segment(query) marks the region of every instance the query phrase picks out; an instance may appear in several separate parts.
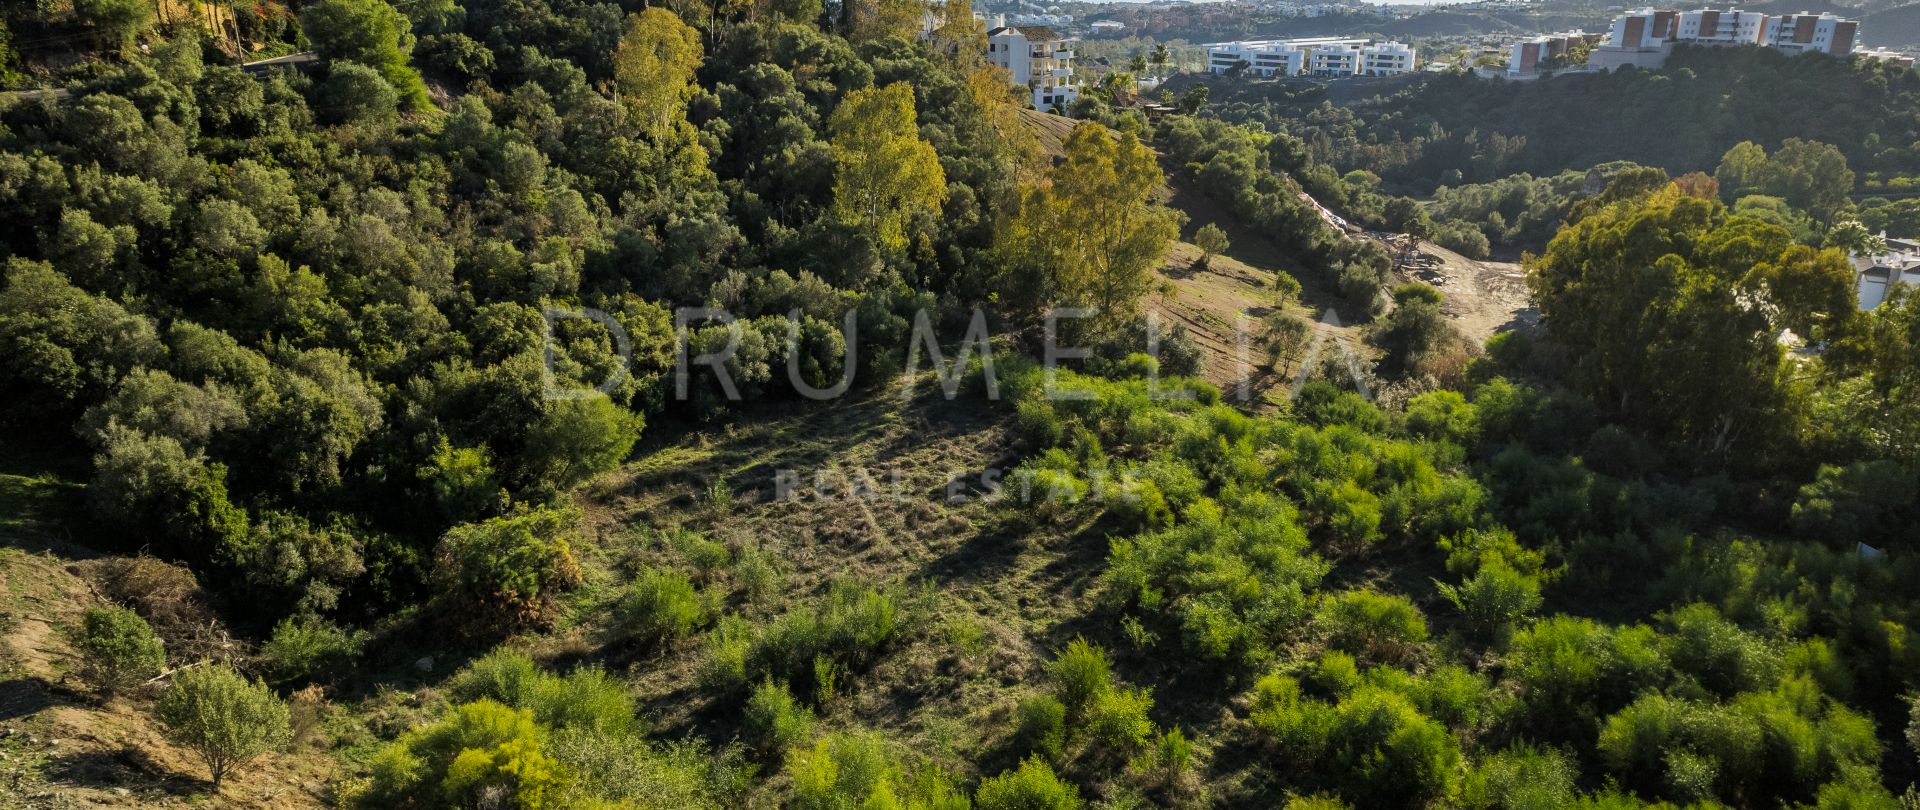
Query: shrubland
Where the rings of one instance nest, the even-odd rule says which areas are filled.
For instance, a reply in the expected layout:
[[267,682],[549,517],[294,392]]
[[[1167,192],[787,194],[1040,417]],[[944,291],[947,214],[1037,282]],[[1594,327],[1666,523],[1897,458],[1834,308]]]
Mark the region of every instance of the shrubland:
[[[1539,134],[1451,133],[1441,114],[1564,102],[1573,88],[1691,99],[1727,60],[1769,87],[1802,80],[1772,56],[1678,54],[1673,71],[1488,90],[1444,76],[1365,115],[1326,109],[1266,131],[1244,110],[1082,122],[1043,160],[1003,79],[975,60],[966,24],[917,41],[918,4],[621,7],[605,4],[324,0],[263,34],[288,47],[304,36],[325,58],[313,71],[241,75],[187,30],[86,68],[70,94],[0,105],[0,379],[5,427],[83,462],[74,526],[108,554],[146,549],[169,560],[100,565],[98,603],[67,633],[94,698],[147,711],[220,782],[279,753],[336,759],[339,805],[568,807],[1603,806],[1894,807],[1911,780],[1916,653],[1920,298],[1904,290],[1870,313],[1853,305],[1847,220],[1899,217],[1898,203],[1849,204],[1855,162],[1874,183],[1907,164],[1900,147],[1820,141],[1807,115],[1734,126],[1758,90],[1736,88],[1709,122],[1651,153],[1551,136],[1558,120],[1527,111]],[[1382,373],[1406,383],[1380,404],[1313,368],[1296,396],[1240,403],[1200,378],[1191,339],[1149,356],[1140,310],[1182,221],[1158,200],[1162,160],[1241,225],[1269,235],[1369,324]],[[1496,336],[1469,364],[1431,287],[1395,287],[1386,251],[1328,227],[1302,190],[1370,225],[1419,232],[1475,252],[1547,241],[1527,270],[1542,329]],[[998,499],[840,506],[833,537],[802,532],[755,478],[779,463],[834,464],[926,443],[941,462],[1007,468]],[[904,399],[883,388],[933,345],[956,357],[977,303],[997,336],[957,362],[962,378]],[[1033,359],[1044,311],[1058,304],[1102,307],[1069,335],[1097,348],[1051,375]],[[912,425],[898,433],[831,421],[834,444],[739,433],[778,415]],[[1897,108],[1912,77],[1815,60],[1793,64],[1852,93],[1878,79]],[[675,358],[731,346],[726,383],[704,371],[680,387]],[[1268,349],[1285,361],[1312,327],[1277,317]],[[1445,186],[1426,209],[1390,192],[1418,176]],[[736,322],[677,322],[677,308],[725,307]],[[926,526],[880,537],[876,508]],[[803,396],[849,378],[846,409]],[[122,47],[148,24],[90,27]],[[1274,304],[1299,304],[1300,282],[1275,276]],[[1870,109],[1874,131],[1896,135],[1906,119]],[[340,712],[321,722],[312,696],[330,688]],[[1445,378],[1423,372],[1450,352],[1462,368]],[[849,311],[860,326],[854,356],[840,327]],[[1644,102],[1639,126],[1674,112]],[[1201,255],[1233,250],[1214,230]]]

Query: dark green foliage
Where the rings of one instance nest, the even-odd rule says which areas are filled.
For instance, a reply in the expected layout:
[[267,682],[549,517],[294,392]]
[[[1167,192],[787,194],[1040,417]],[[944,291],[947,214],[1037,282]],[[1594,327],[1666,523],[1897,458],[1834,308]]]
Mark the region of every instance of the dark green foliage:
[[164,644],[145,620],[131,610],[116,606],[89,608],[83,616],[81,625],[72,634],[72,642],[80,655],[85,677],[104,692],[111,693],[129,690],[158,674],[165,665]]
[[1862,538],[1875,537],[1911,541],[1920,535],[1915,535],[1915,504],[1920,502],[1920,478],[1897,462],[1883,460],[1838,467],[1822,464],[1814,481],[1802,487],[1792,509],[1791,524],[1796,534],[1806,539],[1836,545],[1867,541]]
[[434,560],[434,580],[439,594],[462,621],[467,632],[485,635],[551,622],[555,594],[576,584],[580,576],[571,552],[571,536],[578,517],[569,510],[539,509],[452,528],[441,541]]
[[361,639],[337,626],[309,616],[281,620],[260,650],[271,666],[272,678],[278,683],[295,683],[310,679],[319,679],[339,673],[360,654]]

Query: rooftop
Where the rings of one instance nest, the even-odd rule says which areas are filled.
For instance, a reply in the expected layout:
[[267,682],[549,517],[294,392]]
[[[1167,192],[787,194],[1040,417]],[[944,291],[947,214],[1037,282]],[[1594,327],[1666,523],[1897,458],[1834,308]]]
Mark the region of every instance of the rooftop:
[[1018,33],[1030,41],[1056,41],[1064,39],[1049,27],[1033,25],[1021,25],[1001,27],[989,32],[990,36],[1003,35],[1010,31]]

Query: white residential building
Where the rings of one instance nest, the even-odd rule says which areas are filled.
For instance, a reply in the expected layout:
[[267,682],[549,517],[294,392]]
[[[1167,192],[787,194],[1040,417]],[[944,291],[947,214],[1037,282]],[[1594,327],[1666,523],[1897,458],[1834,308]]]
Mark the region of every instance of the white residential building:
[[1518,40],[1510,46],[1505,74],[1507,78],[1522,79],[1536,78],[1544,71],[1552,71],[1564,68],[1567,55],[1582,46],[1599,43],[1603,36],[1576,30]]
[[1759,40],[1761,44],[1794,54],[1818,51],[1837,56],[1845,56],[1851,53],[1856,43],[1858,31],[1858,22],[1843,19],[1831,13],[1812,14],[1803,12],[1799,14],[1768,16]]
[[1064,110],[1078,97],[1078,89],[1074,81],[1072,39],[1066,38],[1043,26],[1010,26],[1000,25],[988,31],[989,61],[1007,70],[1014,84],[1029,88],[1034,108],[1044,111],[1057,107]]
[[1415,50],[1402,42],[1372,42],[1359,38],[1314,38],[1308,39],[1247,41],[1220,43],[1208,45],[1207,69],[1214,73],[1228,73],[1239,63],[1246,62],[1246,74],[1261,77],[1282,77],[1304,75],[1331,77],[1364,76],[1387,76],[1413,72],[1416,59]]
[[1859,310],[1864,311],[1873,310],[1882,304],[1895,284],[1904,283],[1920,291],[1920,240],[1906,239],[1887,239],[1883,237],[1886,247],[1885,252],[1871,257],[1850,257],[1857,274],[1857,295]]
[[1719,46],[1760,45],[1792,54],[1818,51],[1844,57],[1852,52],[1857,41],[1858,23],[1828,13],[1810,14],[1768,15],[1731,9],[1701,9],[1685,12],[1644,7],[1626,12],[1614,20],[1606,40],[1589,55],[1589,64],[1600,69],[1611,70],[1630,65],[1643,68],[1660,68],[1676,44]]
[[1397,42],[1379,42],[1364,46],[1361,50],[1359,76],[1389,76],[1413,72],[1416,60],[1415,49],[1408,44]]

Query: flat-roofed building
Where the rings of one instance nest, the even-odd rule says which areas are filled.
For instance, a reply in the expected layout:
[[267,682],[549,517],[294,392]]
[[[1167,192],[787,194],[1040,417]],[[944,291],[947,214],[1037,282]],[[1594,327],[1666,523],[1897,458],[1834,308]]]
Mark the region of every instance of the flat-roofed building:
[[1388,76],[1414,72],[1417,52],[1411,46],[1397,42],[1373,42],[1363,38],[1329,38],[1239,41],[1208,45],[1208,72],[1222,74],[1230,72],[1243,62],[1246,74],[1266,78],[1305,75],[1329,77],[1364,76]]

